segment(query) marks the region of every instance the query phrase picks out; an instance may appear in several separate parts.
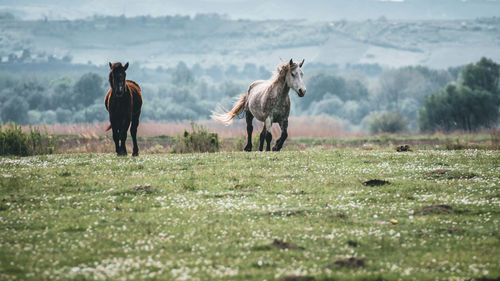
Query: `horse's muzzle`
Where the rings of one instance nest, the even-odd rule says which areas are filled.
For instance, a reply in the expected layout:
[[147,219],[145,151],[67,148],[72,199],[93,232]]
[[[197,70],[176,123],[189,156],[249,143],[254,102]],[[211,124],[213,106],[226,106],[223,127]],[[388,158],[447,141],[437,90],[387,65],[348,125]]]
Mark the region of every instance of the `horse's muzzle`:
[[303,97],[305,95],[306,91],[305,89],[299,89],[298,94],[299,97]]

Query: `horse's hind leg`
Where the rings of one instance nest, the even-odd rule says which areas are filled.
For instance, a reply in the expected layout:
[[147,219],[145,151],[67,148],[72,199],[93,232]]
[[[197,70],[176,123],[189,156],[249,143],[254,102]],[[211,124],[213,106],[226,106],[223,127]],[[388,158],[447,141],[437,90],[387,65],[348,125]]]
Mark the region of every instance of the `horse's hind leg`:
[[252,137],[253,127],[252,122],[254,117],[250,111],[247,111],[246,114],[247,132],[248,137],[247,142],[247,144],[244,150],[250,152],[252,149]]
[[270,151],[271,149],[272,134],[271,135],[272,121],[272,117],[270,116],[268,116],[265,121],[265,128],[267,129],[265,138],[266,140],[266,151]]
[[260,140],[259,147],[259,151],[263,151],[264,142],[267,134],[267,130],[265,124],[262,131],[260,134]]
[[266,147],[266,151],[270,151],[270,144],[272,139],[271,128],[272,124],[271,119],[270,117],[267,117],[264,123],[264,126],[262,131],[260,135],[260,139],[259,150],[262,151],[263,151],[264,141],[265,140],[267,144]]
[[275,145],[272,150],[275,151],[280,151],[288,135],[287,132],[288,123],[288,119],[286,119],[281,122],[280,123],[280,127],[282,132],[280,138],[277,140]]
[[139,123],[139,115],[135,116],[134,115],[132,122],[130,130],[131,135],[133,142],[133,152],[132,156],[138,156],[138,151],[139,151],[137,143],[136,134],[137,136],[137,130]]
[[271,149],[271,147],[272,135],[270,131],[271,130],[267,131],[266,138],[266,151],[270,151]]

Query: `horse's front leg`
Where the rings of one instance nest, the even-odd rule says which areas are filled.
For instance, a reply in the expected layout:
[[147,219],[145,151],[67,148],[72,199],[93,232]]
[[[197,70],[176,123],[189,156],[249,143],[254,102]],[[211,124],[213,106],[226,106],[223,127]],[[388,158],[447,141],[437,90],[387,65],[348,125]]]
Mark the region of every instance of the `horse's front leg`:
[[120,151],[119,155],[125,156],[127,155],[126,144],[127,134],[130,124],[130,120],[126,120],[122,125],[122,127],[120,131],[120,139],[121,143],[120,147]]
[[252,149],[252,137],[253,127],[252,122],[254,117],[250,111],[247,111],[246,114],[247,132],[247,144],[244,150],[250,152]]
[[288,123],[288,119],[286,119],[281,122],[280,123],[280,127],[282,132],[280,138],[277,140],[275,145],[272,150],[275,151],[280,151],[284,143],[284,142],[288,136],[287,131]]
[[113,140],[115,144],[115,150],[118,156],[119,154],[120,156],[120,148],[119,143],[120,137],[120,133],[117,127],[115,126],[112,127],[112,132]]

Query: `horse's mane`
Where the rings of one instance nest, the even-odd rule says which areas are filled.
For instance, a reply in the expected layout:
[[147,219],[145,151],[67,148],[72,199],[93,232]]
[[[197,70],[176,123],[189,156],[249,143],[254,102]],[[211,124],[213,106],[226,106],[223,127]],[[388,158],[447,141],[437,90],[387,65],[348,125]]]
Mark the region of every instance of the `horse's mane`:
[[279,65],[278,66],[269,80],[271,82],[269,85],[269,89],[273,88],[275,86],[280,83],[284,83],[282,82],[285,81],[285,77],[289,70],[292,70],[300,66],[299,65],[299,64],[294,62],[291,66],[288,61],[285,61]]
[[296,68],[300,66],[298,65],[300,64],[294,63],[292,65],[287,61],[285,61],[277,67],[273,74],[269,80],[271,81],[270,85],[270,89],[271,88],[279,83],[280,83],[285,80],[284,79],[288,71]]

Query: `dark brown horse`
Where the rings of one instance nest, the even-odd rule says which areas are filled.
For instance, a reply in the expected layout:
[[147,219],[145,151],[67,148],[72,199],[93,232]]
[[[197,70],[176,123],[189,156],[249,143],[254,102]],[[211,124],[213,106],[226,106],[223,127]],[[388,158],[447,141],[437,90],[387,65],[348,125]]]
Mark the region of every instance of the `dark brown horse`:
[[[123,67],[120,62],[114,63],[110,63],[109,83],[111,88],[108,92],[105,98],[105,106],[109,113],[110,120],[110,124],[106,130],[112,129],[113,137],[115,144],[117,155],[127,155],[125,144],[129,127],[133,142],[133,156],[138,156],[138,147],[136,137],[142,105],[142,95],[141,90],[138,84],[130,80],[126,80],[126,71],[129,65],[128,61]],[[121,146],[119,143],[121,139]]]

